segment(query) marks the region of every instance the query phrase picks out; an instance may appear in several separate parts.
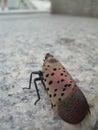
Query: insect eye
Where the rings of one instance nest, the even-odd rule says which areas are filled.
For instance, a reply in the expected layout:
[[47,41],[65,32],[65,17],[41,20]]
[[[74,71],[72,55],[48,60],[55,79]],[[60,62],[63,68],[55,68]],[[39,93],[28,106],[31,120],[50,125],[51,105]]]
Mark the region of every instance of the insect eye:
[[45,61],[49,56],[54,57],[49,53],[47,53],[45,57]]

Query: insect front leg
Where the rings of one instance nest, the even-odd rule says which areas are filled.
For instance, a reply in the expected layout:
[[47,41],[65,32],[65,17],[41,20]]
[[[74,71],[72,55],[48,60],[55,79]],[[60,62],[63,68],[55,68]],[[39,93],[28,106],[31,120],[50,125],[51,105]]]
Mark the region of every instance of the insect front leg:
[[38,79],[42,81],[42,75],[41,77],[42,73],[41,71],[33,71],[32,73],[31,71],[29,83],[29,87],[25,87],[22,89],[31,89],[32,77],[33,74],[38,74],[40,79]]
[[36,103],[40,100],[40,96],[37,84],[36,82],[39,81],[41,81],[42,85],[43,84],[45,91],[46,89],[43,79],[43,75],[41,71],[33,71],[35,72],[31,72],[30,77],[29,83],[29,87],[22,88],[25,89],[31,89],[32,79],[32,75],[34,74],[38,74],[39,76],[39,77],[34,79],[34,82],[37,94],[38,98],[34,104],[36,105]]

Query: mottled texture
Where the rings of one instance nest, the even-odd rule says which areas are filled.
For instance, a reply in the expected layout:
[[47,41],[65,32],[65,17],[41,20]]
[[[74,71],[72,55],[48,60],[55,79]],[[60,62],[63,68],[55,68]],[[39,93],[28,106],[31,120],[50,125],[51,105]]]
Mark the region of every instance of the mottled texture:
[[[35,14],[31,15],[10,15],[0,16],[0,130],[66,130],[92,130],[97,123],[98,117],[98,95],[96,99],[95,95],[98,93],[98,19],[94,19],[81,17],[72,17],[56,15],[44,14]],[[66,68],[83,92],[91,105],[91,117],[89,121],[85,119],[81,124],[74,126],[67,123],[63,121],[58,117],[53,112],[50,105],[50,99],[45,90],[43,89],[42,84],[38,83],[41,99],[35,107],[34,103],[37,98],[35,88],[32,82],[32,90],[23,90],[22,87],[28,87],[29,78],[31,71],[41,70],[43,62],[42,60],[47,52],[53,54]],[[32,78],[36,77],[34,74]]]
[[89,107],[86,99],[81,91],[80,89],[79,91],[79,89],[75,87],[76,88],[72,88],[75,90],[72,90],[66,98],[62,101],[58,103],[58,113],[63,120],[68,122],[69,123],[76,124],[81,122],[85,117],[88,113],[89,111]]
[[42,70],[44,81],[46,88],[47,91],[51,99],[52,105],[52,107],[63,120],[69,123],[74,124],[80,123],[90,111],[89,108],[89,106],[86,99],[84,95],[78,87],[74,81],[71,76],[61,63],[55,59],[50,53],[46,54],[45,59],[43,65],[43,70]]

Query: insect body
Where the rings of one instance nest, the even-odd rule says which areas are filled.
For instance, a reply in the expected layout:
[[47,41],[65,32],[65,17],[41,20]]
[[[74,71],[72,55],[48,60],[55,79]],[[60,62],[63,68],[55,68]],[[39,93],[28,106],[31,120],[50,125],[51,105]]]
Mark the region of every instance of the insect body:
[[50,53],[46,54],[45,59],[43,65],[42,73],[41,71],[36,72],[32,72],[31,75],[30,79],[29,88],[31,88],[32,73],[33,74],[39,74],[39,77],[34,79],[35,86],[37,91],[38,99],[35,103],[35,105],[40,98],[39,92],[37,86],[36,81],[41,80],[42,84],[43,82],[44,87],[47,91],[48,94],[51,99],[52,107],[63,120],[67,122],[72,124],[76,124],[82,121],[85,117],[89,111],[89,106],[85,97],[81,90],[79,89],[70,75],[67,71],[61,64],[58,60],[55,59]]

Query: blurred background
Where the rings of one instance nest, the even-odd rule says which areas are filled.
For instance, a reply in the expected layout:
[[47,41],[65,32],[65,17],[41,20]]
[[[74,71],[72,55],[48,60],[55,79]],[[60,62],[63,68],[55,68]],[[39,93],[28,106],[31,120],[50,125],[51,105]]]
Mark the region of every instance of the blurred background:
[[87,16],[98,17],[98,0],[73,0],[75,1],[71,0],[0,0],[0,11],[1,15],[3,13],[10,12],[8,13],[17,12],[22,12],[20,11],[24,12],[26,11],[29,12],[27,11],[37,12],[35,11],[40,12],[42,11],[49,12],[60,14],[74,15],[83,16]]
[[43,11],[41,10],[45,11],[49,11],[51,6],[50,2],[51,4],[50,0],[0,0],[0,11],[7,11],[18,10],[16,11],[23,10],[32,10],[36,11],[34,10],[41,11],[39,10]]

